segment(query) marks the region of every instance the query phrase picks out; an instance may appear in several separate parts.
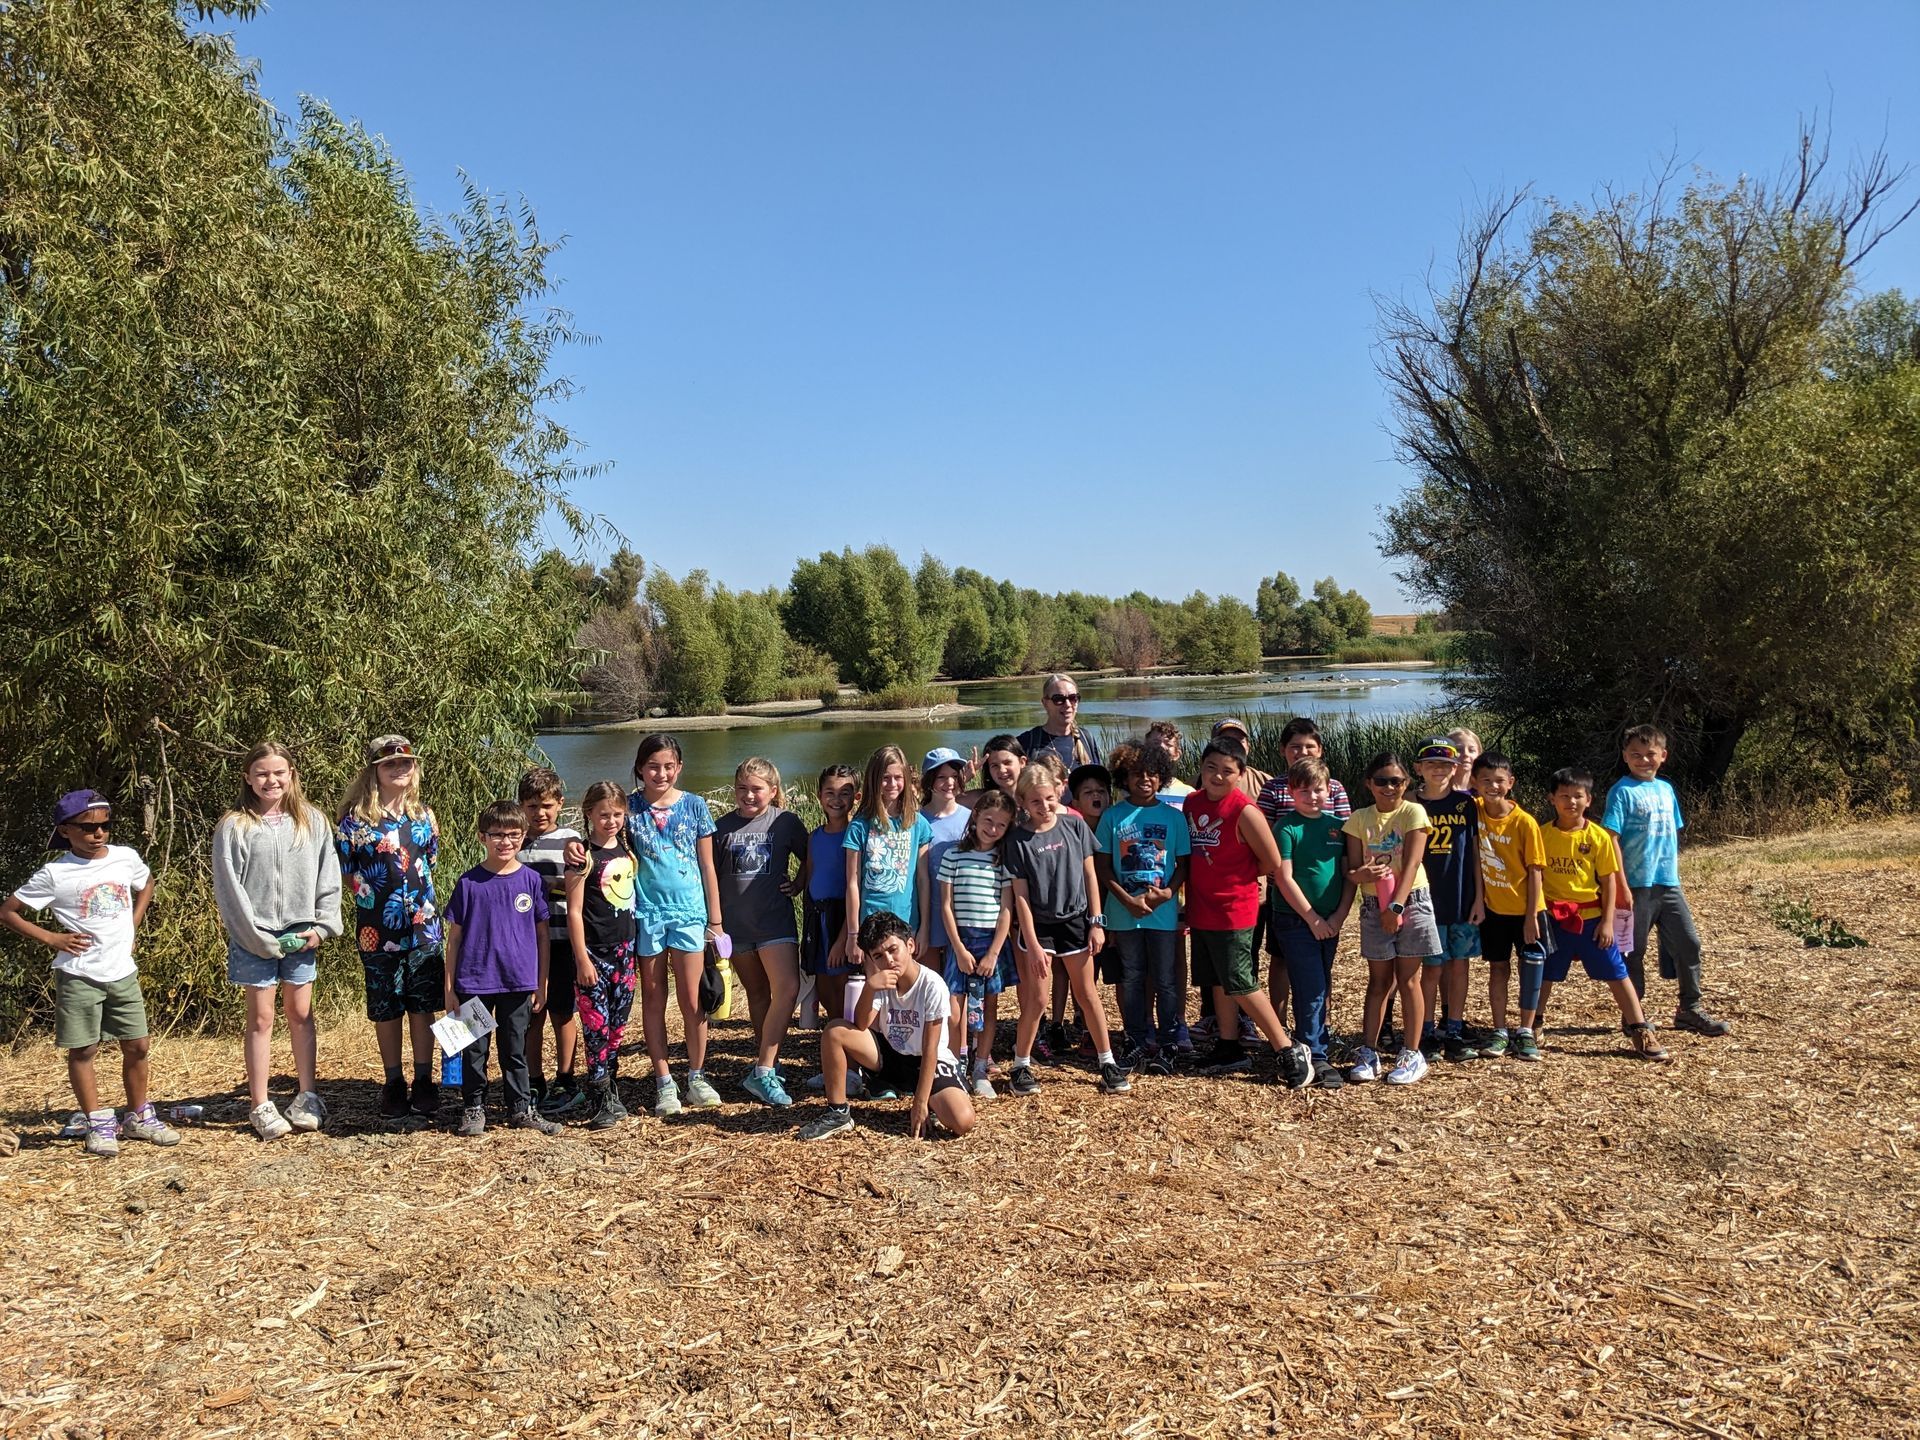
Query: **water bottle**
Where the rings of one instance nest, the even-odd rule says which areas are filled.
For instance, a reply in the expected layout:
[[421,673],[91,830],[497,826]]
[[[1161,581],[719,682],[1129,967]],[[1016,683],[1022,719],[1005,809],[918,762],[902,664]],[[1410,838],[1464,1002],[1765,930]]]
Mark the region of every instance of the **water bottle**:
[[966,1027],[969,1032],[980,1032],[984,1026],[984,999],[986,991],[986,977],[976,974],[968,976],[966,992]]
[[462,1054],[457,1052],[452,1054],[443,1054],[441,1061],[441,1083],[443,1087],[459,1087],[463,1082],[463,1073]]
[[197,1124],[204,1118],[204,1107],[196,1103],[183,1103],[170,1106],[166,1113],[170,1122],[177,1123]]

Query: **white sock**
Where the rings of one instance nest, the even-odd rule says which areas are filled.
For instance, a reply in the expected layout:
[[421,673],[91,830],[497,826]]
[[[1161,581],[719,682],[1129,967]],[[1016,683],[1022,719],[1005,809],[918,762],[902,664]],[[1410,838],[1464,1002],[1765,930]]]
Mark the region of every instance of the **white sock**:
[[1110,1049],[1099,1051],[1096,1057],[1097,1063],[1101,1065],[1111,1065],[1115,1063],[1114,1052]]
[[1032,1063],[1032,1059],[1030,1055],[1024,1055],[1016,1054],[1013,1059],[1013,1064],[1015,1068],[1026,1067],[1030,1067]]

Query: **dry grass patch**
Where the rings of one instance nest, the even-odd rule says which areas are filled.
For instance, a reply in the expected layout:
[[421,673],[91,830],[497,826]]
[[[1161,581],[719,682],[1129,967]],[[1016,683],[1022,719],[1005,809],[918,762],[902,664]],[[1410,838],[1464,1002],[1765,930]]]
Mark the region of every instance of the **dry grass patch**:
[[[1920,1085],[1908,1060],[1920,970],[1913,905],[1920,827],[1844,832],[1714,851],[1692,867],[1712,999],[1739,1027],[1726,1042],[1669,1036],[1677,1061],[1663,1070],[1628,1060],[1599,986],[1562,986],[1546,1063],[1439,1064],[1424,1085],[1292,1096],[1269,1083],[1144,1079],[1132,1099],[1104,1099],[1080,1067],[1057,1068],[1035,1102],[998,1101],[965,1142],[907,1142],[899,1106],[864,1107],[853,1139],[804,1148],[786,1138],[791,1121],[742,1105],[668,1126],[642,1118],[607,1136],[387,1134],[371,1118],[377,1069],[366,1026],[341,1025],[322,1037],[336,1132],[262,1146],[244,1129],[237,1042],[163,1040],[154,1053],[162,1093],[208,1100],[212,1120],[168,1153],[129,1145],[113,1164],[90,1163],[49,1131],[67,1107],[56,1055],[40,1043],[0,1059],[0,1102],[27,1145],[0,1173],[11,1243],[0,1258],[0,1435],[894,1435],[1881,1436],[1918,1435],[1920,1208],[1914,1177]],[[1760,898],[1770,887],[1815,897],[1872,948],[1812,952],[1770,922]],[[725,1026],[717,1067],[730,1097],[746,1054],[745,1027]],[[1337,1020],[1352,1025],[1359,964],[1348,952],[1336,972]]]

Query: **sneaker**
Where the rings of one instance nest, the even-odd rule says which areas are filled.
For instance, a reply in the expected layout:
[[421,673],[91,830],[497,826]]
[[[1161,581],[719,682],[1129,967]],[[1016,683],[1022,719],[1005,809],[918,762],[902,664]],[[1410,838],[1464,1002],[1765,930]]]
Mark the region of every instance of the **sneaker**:
[[1239,1018],[1238,1031],[1238,1039],[1243,1046],[1259,1042],[1262,1038],[1257,1027],[1249,1016],[1243,1013]]
[[120,1126],[121,1137],[141,1140],[162,1147],[171,1147],[180,1143],[182,1137],[159,1116],[154,1104],[150,1101],[138,1110],[127,1113]]
[[1218,1040],[1217,1020],[1209,1014],[1203,1016],[1192,1025],[1190,1044],[1196,1046],[1203,1043],[1210,1045]]
[[1031,1064],[1015,1064],[1012,1069],[1008,1083],[1009,1091],[1015,1096],[1024,1097],[1036,1095],[1041,1088]]
[[1424,1055],[1417,1049],[1403,1049],[1395,1065],[1385,1078],[1389,1085],[1405,1085],[1415,1083],[1427,1075],[1428,1063]]
[[[896,1101],[902,1098],[900,1092],[893,1086],[883,1081],[869,1088],[867,1092],[867,1098],[877,1101]],[[848,1095],[851,1099],[851,1089]]]
[[484,1135],[487,1127],[484,1107],[477,1105],[463,1107],[461,1119],[455,1132],[459,1137],[476,1138]]
[[1677,1010],[1672,1023],[1674,1029],[1713,1038],[1723,1037],[1729,1034],[1732,1028],[1730,1023],[1716,1017],[1697,1007],[1683,1008]]
[[1177,1032],[1171,1047],[1177,1059],[1190,1062],[1195,1054],[1194,1042],[1187,1026],[1182,1022]]
[[604,1082],[591,1087],[593,1092],[588,1102],[592,1109],[588,1122],[589,1129],[604,1130],[618,1125],[626,1116],[625,1108],[618,1099],[617,1092],[611,1084]]
[[317,1132],[323,1128],[327,1118],[326,1106],[316,1091],[300,1091],[285,1112],[288,1122],[294,1130],[306,1133]]
[[544,1135],[550,1136],[561,1133],[563,1127],[557,1122],[540,1114],[537,1108],[530,1107],[510,1114],[507,1128],[533,1130]]
[[548,1088],[544,1097],[536,1102],[536,1108],[543,1114],[551,1118],[560,1119],[585,1112],[589,1107],[589,1100],[584,1087],[571,1079],[564,1081],[556,1079]]
[[1423,1029],[1419,1050],[1425,1058],[1432,1059],[1439,1055],[1442,1049],[1442,1035],[1436,1028],[1428,1027]]
[[1291,1046],[1280,1051],[1278,1057],[1281,1078],[1289,1089],[1298,1090],[1304,1088],[1312,1082],[1315,1074],[1311,1053],[1305,1044],[1296,1042]]
[[1132,1089],[1128,1072],[1116,1063],[1109,1062],[1100,1066],[1101,1079],[1100,1085],[1105,1092],[1111,1094],[1130,1094]]
[[776,1071],[762,1073],[750,1071],[742,1082],[742,1088],[753,1098],[765,1104],[778,1108],[788,1108],[794,1103]]
[[1090,1033],[1082,1027],[1075,1027],[1078,1033],[1078,1037],[1075,1043],[1075,1053],[1082,1059],[1091,1060],[1096,1059],[1097,1055]]
[[1125,1061],[1127,1068],[1134,1073],[1163,1076],[1171,1074],[1171,1067],[1156,1044],[1147,1044],[1135,1048],[1126,1054]]
[[381,1118],[390,1120],[404,1118],[410,1114],[408,1086],[404,1079],[397,1078],[384,1082],[378,1114]]
[[1479,1051],[1467,1043],[1464,1035],[1457,1033],[1448,1033],[1444,1038],[1444,1058],[1450,1063],[1459,1063],[1473,1060],[1479,1057]]
[[120,1127],[117,1118],[110,1114],[99,1118],[89,1117],[83,1148],[86,1154],[102,1158],[113,1158],[120,1152],[118,1140]]
[[1501,1058],[1508,1054],[1509,1038],[1507,1032],[1495,1029],[1478,1049],[1479,1058]]
[[703,1073],[690,1073],[687,1085],[686,1107],[696,1110],[706,1110],[722,1107],[723,1101],[717,1091],[708,1081]]
[[[850,1067],[846,1082],[848,1099],[866,1098],[866,1091],[864,1075],[859,1069]],[[825,1073],[817,1073],[808,1078],[805,1083],[805,1088],[811,1092],[824,1093],[826,1086]]]
[[430,1075],[418,1075],[412,1083],[409,1108],[414,1115],[430,1119],[437,1115],[439,1107],[439,1091]]
[[998,1093],[985,1073],[978,1073],[971,1078],[969,1089],[971,1096],[978,1101],[991,1101],[998,1098]]
[[1251,1064],[1238,1040],[1217,1040],[1199,1064],[1200,1073],[1207,1075],[1220,1075],[1245,1072],[1251,1068]]
[[1656,1041],[1652,1027],[1645,1023],[1623,1027],[1638,1057],[1652,1062],[1665,1062],[1671,1059],[1670,1053]]
[[1317,1059],[1312,1062],[1312,1084],[1314,1088],[1331,1091],[1344,1088],[1345,1082],[1337,1069],[1324,1059]]
[[680,1115],[683,1109],[680,1095],[677,1085],[670,1076],[656,1077],[656,1097],[651,1112],[658,1118],[665,1119]]
[[292,1132],[293,1127],[270,1099],[253,1108],[250,1115],[250,1124],[261,1140],[272,1140],[284,1137]]
[[851,1131],[855,1127],[849,1108],[829,1106],[823,1113],[797,1130],[796,1138],[801,1141],[816,1141]]
[[1509,1053],[1518,1061],[1537,1062],[1542,1059],[1536,1035],[1529,1030],[1522,1029],[1514,1033]]
[[1348,1073],[1348,1081],[1356,1084],[1372,1082],[1380,1077],[1380,1062],[1378,1054],[1372,1048],[1362,1045],[1357,1049],[1355,1062]]

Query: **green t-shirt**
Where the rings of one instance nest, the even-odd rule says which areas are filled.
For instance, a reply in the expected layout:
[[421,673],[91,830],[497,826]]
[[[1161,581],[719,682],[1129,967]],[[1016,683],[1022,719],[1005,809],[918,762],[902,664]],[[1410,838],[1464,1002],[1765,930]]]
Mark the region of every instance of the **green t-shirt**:
[[[1274,832],[1281,856],[1290,861],[1293,878],[1318,916],[1328,917],[1337,909],[1343,894],[1345,853],[1342,820],[1326,812],[1312,819],[1290,811],[1274,822]],[[1276,890],[1276,904],[1292,909]]]

